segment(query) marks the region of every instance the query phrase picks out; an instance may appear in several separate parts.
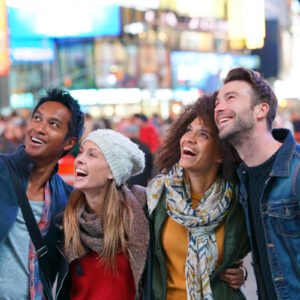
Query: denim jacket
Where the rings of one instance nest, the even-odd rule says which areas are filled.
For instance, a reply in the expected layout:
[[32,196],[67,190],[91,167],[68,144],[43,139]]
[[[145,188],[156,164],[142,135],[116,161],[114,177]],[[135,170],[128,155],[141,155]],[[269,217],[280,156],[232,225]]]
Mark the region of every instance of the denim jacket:
[[[262,193],[260,201],[260,212],[263,225],[263,229],[265,235],[266,245],[260,245],[266,247],[270,265],[272,277],[278,299],[299,299],[300,291],[300,145],[297,145],[291,133],[286,129],[275,129],[272,133],[275,139],[283,143],[278,152],[273,166]],[[253,244],[253,239],[250,225],[249,214],[247,199],[247,193],[242,168],[239,168],[238,173],[240,180],[240,196],[239,198],[245,213],[247,229],[251,244]],[[252,252],[253,264],[258,286],[258,292],[260,299],[265,299],[264,291],[261,282],[261,274],[258,266],[256,254]]]

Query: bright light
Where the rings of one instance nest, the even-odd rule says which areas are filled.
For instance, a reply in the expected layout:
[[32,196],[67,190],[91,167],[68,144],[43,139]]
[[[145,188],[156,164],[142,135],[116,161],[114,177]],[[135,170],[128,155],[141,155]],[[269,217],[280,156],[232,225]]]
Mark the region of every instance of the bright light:
[[169,102],[167,101],[161,101],[160,104],[160,112],[161,116],[163,119],[167,119],[169,116]]
[[286,108],[288,104],[287,100],[285,99],[281,99],[279,102],[279,106],[282,108]]
[[142,94],[141,90],[137,88],[125,89],[119,88],[121,89],[89,89],[75,90],[69,91],[75,99],[76,98],[81,105],[94,105],[119,104],[123,103],[130,104],[140,103],[142,99]]
[[172,105],[172,112],[177,115],[180,113],[181,109],[181,105],[178,103],[176,103]]
[[149,11],[145,12],[145,20],[148,22],[153,22],[155,19],[155,15],[154,11]]
[[117,83],[117,79],[115,75],[113,74],[109,74],[107,78],[107,83],[108,81],[109,85],[113,85]]
[[143,23],[139,22],[135,22],[135,23],[128,24],[124,26],[124,32],[135,35],[141,33],[145,31],[145,29]]
[[105,106],[103,110],[105,116],[110,117],[114,115],[114,107],[112,106]]
[[281,99],[294,98],[300,98],[300,95],[298,85],[298,77],[296,78],[292,78],[284,80],[276,80],[274,83],[274,91],[279,101],[279,102],[284,101]]
[[228,18],[229,32],[230,46],[236,49],[243,49],[245,41],[245,46],[249,49],[253,49],[260,48],[264,45],[265,31],[265,23],[264,4],[264,0],[228,0]]

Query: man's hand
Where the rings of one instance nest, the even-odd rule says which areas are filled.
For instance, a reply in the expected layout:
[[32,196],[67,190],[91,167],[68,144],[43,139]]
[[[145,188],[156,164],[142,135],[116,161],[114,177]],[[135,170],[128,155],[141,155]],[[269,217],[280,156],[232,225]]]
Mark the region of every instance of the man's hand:
[[246,272],[246,271],[243,266],[243,262],[244,261],[240,260],[235,263],[235,267],[226,269],[219,275],[222,280],[228,283],[228,285],[232,288],[237,289],[241,287],[244,283],[246,278],[246,274],[243,273]]

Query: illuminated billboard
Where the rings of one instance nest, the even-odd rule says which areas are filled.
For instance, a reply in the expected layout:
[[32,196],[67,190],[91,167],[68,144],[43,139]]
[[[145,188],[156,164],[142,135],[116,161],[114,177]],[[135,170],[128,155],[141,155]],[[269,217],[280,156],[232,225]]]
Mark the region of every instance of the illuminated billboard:
[[120,35],[121,27],[120,7],[117,5],[101,4],[101,1],[87,0],[55,0],[51,1],[45,0],[30,0],[26,1],[16,0],[7,0],[8,14],[8,21],[10,29],[10,33],[11,39],[28,39],[50,37],[50,38],[85,37],[110,36],[116,36]]
[[228,72],[232,68],[241,66],[252,69],[258,69],[260,66],[260,59],[258,55],[242,55],[226,53],[226,54],[196,52],[180,51],[171,52],[172,82],[173,89],[189,89],[196,88],[203,92],[212,92],[218,89],[222,83],[222,76]]

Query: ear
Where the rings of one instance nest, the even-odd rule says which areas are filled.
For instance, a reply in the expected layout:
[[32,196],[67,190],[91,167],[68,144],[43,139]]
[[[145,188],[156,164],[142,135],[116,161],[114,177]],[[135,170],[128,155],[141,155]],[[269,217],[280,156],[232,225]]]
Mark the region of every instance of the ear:
[[69,137],[66,142],[64,147],[64,151],[69,151],[75,146],[77,142],[77,138],[75,137]]
[[114,178],[110,169],[109,170],[108,179],[113,180],[111,179],[115,179]]
[[219,145],[219,149],[217,154],[216,161],[217,164],[221,164],[223,160],[223,158],[221,152],[220,147]]
[[256,119],[261,119],[265,118],[269,110],[269,104],[265,103],[259,103],[261,104],[257,104],[254,108],[254,110],[255,116],[258,118]]

